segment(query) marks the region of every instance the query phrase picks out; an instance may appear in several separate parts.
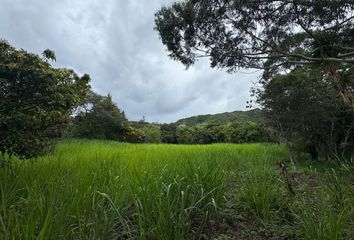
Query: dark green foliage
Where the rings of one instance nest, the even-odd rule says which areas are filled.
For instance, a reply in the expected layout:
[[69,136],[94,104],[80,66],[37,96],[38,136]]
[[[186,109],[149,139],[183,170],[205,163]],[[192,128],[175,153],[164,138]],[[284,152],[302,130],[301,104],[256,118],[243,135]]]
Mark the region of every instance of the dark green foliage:
[[207,124],[211,123],[222,124],[222,125],[230,123],[236,121],[243,123],[248,121],[252,121],[256,122],[261,123],[263,119],[262,112],[260,109],[252,109],[254,110],[244,111],[240,111],[228,112],[216,114],[211,114],[194,116],[176,121],[176,124],[181,125],[190,126],[194,126],[200,124]]
[[237,143],[246,143],[261,142],[265,142],[266,140],[266,135],[265,131],[262,126],[254,122],[248,122],[241,124],[237,123],[232,124],[232,130],[230,138],[230,142]]
[[78,138],[99,139],[120,140],[124,140],[124,136],[128,123],[124,113],[117,106],[112,100],[112,98],[110,95],[106,96],[102,96],[97,94],[93,92],[90,92],[84,102],[78,110],[77,114],[73,120],[73,136]]
[[215,114],[203,115],[195,116],[183,119],[177,121],[178,126],[176,134],[178,143],[189,144],[202,144],[230,142],[238,143],[255,142],[263,142],[272,140],[268,137],[268,133],[262,123],[264,121],[262,109],[254,109],[247,111],[238,111]]
[[177,141],[176,132],[177,128],[176,124],[172,124],[174,123],[170,124],[163,124],[160,126],[161,132],[161,142],[164,143],[177,143]]
[[[163,42],[171,53],[171,57],[179,60],[187,65],[193,63],[199,55],[210,55],[212,66],[225,67],[231,70],[240,67],[255,68],[262,67],[266,59],[272,60],[274,65],[278,61],[288,64],[297,64],[289,61],[324,61],[319,58],[325,56],[338,58],[338,60],[351,61],[341,55],[352,50],[344,48],[354,41],[348,30],[354,25],[350,14],[354,7],[350,0],[342,1],[305,1],[301,0],[291,1],[254,1],[232,0],[199,0],[197,1],[186,1],[175,3],[169,7],[164,7],[155,14],[156,29],[159,33]],[[302,43],[312,44],[314,50],[312,53],[303,51]],[[341,34],[342,38],[332,37],[330,41],[327,39],[335,33]]]
[[275,77],[265,86],[264,90],[259,92],[259,102],[265,107],[264,111],[270,125],[277,130],[279,136],[283,142],[287,142],[292,148],[301,144],[303,149],[306,148],[315,159],[318,155],[323,158],[340,160],[345,158],[353,144],[354,111],[342,101],[332,82],[323,73],[320,69],[301,68],[297,69],[286,75],[279,75]]
[[196,125],[198,126],[188,127],[182,126],[177,129],[177,139],[178,143],[187,144],[207,144],[221,142],[225,142],[225,139],[224,134],[219,127],[220,126],[210,125],[205,125],[207,126],[200,125]]
[[142,128],[144,135],[144,142],[147,143],[161,143],[161,133],[160,126],[158,125],[152,124],[148,124]]
[[[250,142],[262,142],[270,140],[264,128],[265,127],[259,123],[263,121],[263,115],[261,109],[256,109],[248,111],[241,111],[229,112],[212,115],[205,115],[195,116],[179,120],[174,123],[166,124],[149,123],[144,121],[132,121],[128,124],[135,129],[141,130],[144,139],[143,142],[148,143],[163,143],[186,144],[209,144],[213,143]],[[256,121],[250,121],[250,119],[254,119]],[[142,142],[141,140],[133,142]],[[230,136],[233,134],[234,139]]]
[[49,50],[44,51],[43,58],[35,54],[29,53],[23,49],[17,50],[4,40],[0,40],[0,150],[3,155],[7,154],[10,156],[14,154],[22,158],[30,158],[35,157],[44,153],[51,148],[51,147],[60,136],[65,126],[69,121],[71,112],[82,100],[85,96],[89,88],[89,77],[87,74],[80,77],[72,70],[52,67],[47,60],[55,60],[55,53]]
[[213,136],[209,133],[205,127],[201,126],[198,126],[194,128],[194,133],[192,137],[192,143],[199,144],[209,144],[213,142]]
[[194,132],[195,132],[193,127],[185,127],[181,126],[177,128],[176,133],[177,142],[181,144],[185,144],[192,143],[194,140]]
[[216,124],[198,125],[191,127],[184,126],[182,125],[178,127],[176,132],[177,138],[177,143],[188,144],[199,144],[222,143],[240,143],[263,142],[268,141],[268,137],[266,132],[263,126],[254,122],[250,122],[242,123],[236,121],[231,124]]
[[[240,68],[261,68],[266,67],[277,68],[284,65],[299,64],[299,62],[321,62],[328,61],[353,63],[352,55],[344,55],[352,51],[353,35],[350,34],[353,26],[353,22],[351,17],[354,6],[351,0],[335,1],[330,0],[320,1],[307,1],[301,0],[289,1],[285,0],[255,1],[233,0],[197,0],[195,1],[185,1],[177,2],[168,7],[162,7],[156,14],[155,20],[156,28],[160,35],[162,41],[169,51],[172,58],[180,61],[188,66],[194,63],[198,57],[209,56],[213,67],[226,68],[231,71]],[[312,45],[312,49],[303,49]]]

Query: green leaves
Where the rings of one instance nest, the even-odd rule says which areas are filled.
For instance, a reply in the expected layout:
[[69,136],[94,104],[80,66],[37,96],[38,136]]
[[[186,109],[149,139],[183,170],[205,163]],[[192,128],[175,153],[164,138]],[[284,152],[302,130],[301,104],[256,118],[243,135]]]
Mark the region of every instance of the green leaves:
[[46,49],[42,54],[44,58],[49,60],[56,61],[56,57],[54,51],[50,50],[51,49]]
[[128,124],[127,120],[124,113],[117,106],[112,100],[110,95],[106,96],[102,96],[91,91],[86,98],[79,108],[77,114],[73,120],[73,136],[81,138],[98,139],[123,140],[125,131]]
[[302,142],[302,146],[297,150],[306,151],[310,150],[313,158],[321,157],[325,159],[336,159],[336,161],[342,161],[345,157],[350,155],[349,150],[353,141],[353,110],[343,103],[334,85],[320,68],[304,68],[295,69],[288,74],[275,76],[271,81],[264,85],[264,89],[259,92],[258,97],[259,103],[264,106],[265,114],[268,120],[268,124],[275,129],[282,141],[286,140],[297,145]]
[[49,149],[60,135],[63,128],[68,121],[72,110],[79,104],[86,95],[89,88],[89,76],[87,75],[80,77],[72,70],[66,69],[54,68],[46,60],[55,60],[55,55],[53,51],[47,49],[43,53],[44,59],[35,54],[29,53],[22,49],[18,50],[11,46],[7,41],[0,40],[0,94],[1,98],[0,105],[0,149],[2,153],[10,155],[14,154],[22,158],[30,158],[35,157],[44,153]]
[[[241,68],[256,69],[264,69],[264,78],[269,79],[280,72],[309,64],[315,64],[324,66],[330,63],[347,64],[352,66],[354,62],[353,53],[354,36],[353,31],[354,27],[353,4],[351,0],[335,1],[330,0],[322,1],[306,1],[302,0],[288,1],[284,0],[258,1],[230,0],[207,0],[177,2],[168,7],[162,7],[155,15],[155,28],[158,32],[162,42],[167,48],[170,58],[182,62],[187,68],[200,58],[209,57],[211,67],[223,68],[229,72],[235,71]],[[344,97],[353,100],[353,95],[348,94]]]

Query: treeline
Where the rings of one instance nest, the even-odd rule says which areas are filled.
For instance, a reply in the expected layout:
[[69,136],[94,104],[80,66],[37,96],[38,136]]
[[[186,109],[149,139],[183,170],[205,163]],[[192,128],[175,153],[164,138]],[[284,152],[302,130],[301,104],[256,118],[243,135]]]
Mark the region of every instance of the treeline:
[[[219,122],[215,119],[209,123],[206,119],[201,123],[191,124],[188,126],[178,121],[175,123],[166,124],[148,123],[143,120],[139,121],[128,121],[125,115],[113,101],[111,96],[102,96],[92,91],[91,90],[81,105],[77,108],[63,137],[75,138],[102,139],[121,141],[135,143],[162,143],[185,144],[200,144],[223,143],[239,143],[262,142],[269,141],[269,131],[264,125],[251,121],[241,122],[235,115],[233,121],[223,121]],[[258,116],[260,115],[259,110],[252,110],[252,116],[256,111]],[[245,112],[241,116],[248,116]]]
[[[211,123],[203,125],[187,126],[174,123],[169,124],[155,125],[149,124],[141,128],[145,136],[150,136],[151,129],[154,129],[156,138],[150,138],[152,137],[145,138],[146,142],[156,142],[180,144],[200,144],[223,143],[241,143],[264,142],[269,140],[267,132],[265,127],[255,122],[249,122],[243,123],[236,122],[225,124]],[[158,135],[161,138],[157,138]]]

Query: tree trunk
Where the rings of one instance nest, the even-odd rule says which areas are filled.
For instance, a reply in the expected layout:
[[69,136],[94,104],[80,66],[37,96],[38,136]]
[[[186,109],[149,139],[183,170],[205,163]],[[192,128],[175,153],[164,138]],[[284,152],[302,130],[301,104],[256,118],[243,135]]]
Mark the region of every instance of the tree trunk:
[[336,85],[339,91],[339,92],[343,99],[343,101],[354,109],[354,97],[352,92],[348,91],[348,89],[344,86],[336,69],[333,65],[329,63],[327,66],[327,70],[329,74],[330,74]]

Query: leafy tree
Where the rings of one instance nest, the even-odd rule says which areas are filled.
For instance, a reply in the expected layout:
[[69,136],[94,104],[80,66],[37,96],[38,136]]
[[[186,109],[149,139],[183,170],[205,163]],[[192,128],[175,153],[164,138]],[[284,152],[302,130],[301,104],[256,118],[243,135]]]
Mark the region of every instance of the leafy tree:
[[156,28],[160,35],[162,41],[170,53],[170,57],[183,63],[188,67],[201,57],[209,57],[212,67],[224,68],[231,72],[241,68],[251,68],[264,69],[263,80],[271,79],[275,74],[280,73],[287,69],[313,64],[321,67],[325,74],[330,76],[340,94],[346,103],[354,107],[353,85],[348,86],[345,80],[345,69],[354,64],[354,17],[353,13],[354,5],[352,0],[343,0],[339,1],[329,0],[291,0],[248,1],[242,0],[186,0],[167,7],[162,7],[156,14],[155,20]]
[[176,139],[179,144],[192,144],[194,139],[195,129],[194,127],[178,126],[176,130]]
[[73,131],[74,137],[96,139],[123,140],[126,129],[128,127],[128,123],[124,113],[117,106],[112,100],[112,98],[110,95],[102,96],[91,91],[81,106],[79,107],[77,115],[73,118],[74,129]]
[[143,119],[142,119],[138,121],[132,121],[128,122],[131,124],[129,125],[135,128],[143,128],[148,125],[149,125],[151,124],[147,122]]
[[198,125],[190,127],[182,126],[178,126],[176,133],[178,143],[189,144],[202,144],[219,143],[226,142],[243,143],[260,142],[264,142],[268,140],[266,133],[261,125],[251,121],[243,123],[236,121],[231,124],[220,124],[210,123],[206,125]]
[[276,130],[280,138],[286,145],[294,162],[298,159],[295,151],[296,147],[300,143],[305,146],[314,158],[320,157],[326,159],[336,159],[341,162],[347,152],[353,145],[354,113],[353,109],[343,103],[332,81],[326,77],[321,69],[303,68],[298,68],[285,75],[278,75],[265,85],[264,89],[258,93],[259,102],[265,107],[264,111],[268,120],[268,124]]
[[145,138],[144,131],[142,129],[131,127],[133,126],[128,126],[125,130],[124,137],[124,141],[132,143],[143,143]]
[[213,142],[213,138],[212,136],[207,130],[204,126],[199,125],[194,127],[194,133],[192,137],[192,143],[195,144],[210,144]]
[[13,47],[5,40],[0,40],[0,150],[3,156],[7,153],[10,157],[14,154],[21,158],[31,158],[42,154],[49,150],[60,136],[62,131],[69,120],[71,112],[82,100],[85,96],[89,88],[89,82],[90,78],[86,74],[80,77],[72,70],[60,68],[55,68],[50,65],[49,60],[55,60],[55,53],[49,50],[44,51],[43,57],[28,52],[22,49],[18,50]]
[[161,133],[160,126],[152,124],[145,125],[142,129],[144,133],[144,142],[149,143],[161,143]]
[[205,129],[210,137],[212,143],[217,143],[226,142],[227,134],[225,131],[225,125],[217,123],[218,122],[214,123],[211,122],[205,126]]
[[162,143],[177,143],[176,133],[177,127],[175,124],[171,123],[172,124],[163,124],[160,126],[161,132],[161,139]]
[[261,142],[265,142],[266,140],[265,134],[261,126],[261,125],[258,124],[254,122],[248,121],[250,122],[243,123],[241,124],[235,121],[232,125],[232,130],[230,138],[231,142],[236,143],[246,143]]

